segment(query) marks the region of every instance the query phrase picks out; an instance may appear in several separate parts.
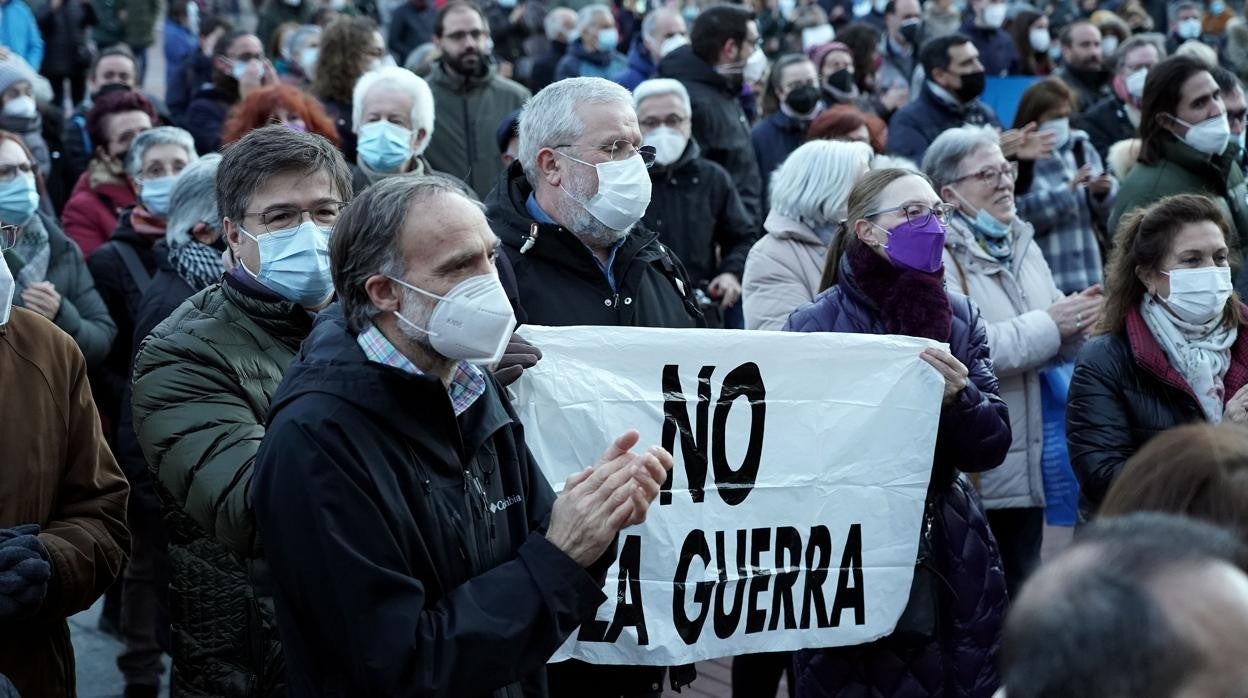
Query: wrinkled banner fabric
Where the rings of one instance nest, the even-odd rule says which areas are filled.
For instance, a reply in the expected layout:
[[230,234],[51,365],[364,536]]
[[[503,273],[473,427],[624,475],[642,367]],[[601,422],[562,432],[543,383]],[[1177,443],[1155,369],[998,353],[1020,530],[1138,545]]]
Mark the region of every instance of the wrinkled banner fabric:
[[614,437],[633,427],[641,432],[640,448],[659,443],[674,454],[675,468],[644,524],[623,530],[595,620],[582,625],[551,660],[574,658],[602,664],[673,665],[738,654],[866,643],[890,633],[908,600],[939,418],[943,380],[918,356],[928,341],[910,338],[839,334],[583,327],[525,327],[523,335],[542,349],[545,358],[513,387],[529,447],[557,492],[571,473],[595,463]]

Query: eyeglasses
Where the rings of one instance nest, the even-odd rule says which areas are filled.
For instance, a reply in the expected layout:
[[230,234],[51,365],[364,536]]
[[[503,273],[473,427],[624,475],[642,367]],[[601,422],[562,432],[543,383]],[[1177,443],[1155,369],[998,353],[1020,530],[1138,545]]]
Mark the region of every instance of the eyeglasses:
[[995,185],[999,178],[1004,177],[1011,181],[1017,180],[1018,170],[1018,163],[1015,161],[1010,161],[1001,166],[996,168],[990,167],[986,167],[974,173],[961,176],[952,180],[951,183],[960,182],[972,178],[976,178],[981,183],[987,185]]
[[22,163],[18,164],[0,165],[0,182],[6,182],[11,181],[19,174],[29,174],[34,171],[33,166],[29,163]]
[[927,224],[934,215],[942,225],[948,225],[952,215],[957,208],[953,205],[942,203],[932,206],[924,204],[914,203],[876,211],[866,215],[870,217],[900,211],[904,214],[908,222],[912,224],[922,226]]
[[556,145],[552,148],[570,148],[575,147],[596,149],[607,155],[610,161],[619,162],[627,160],[639,154],[648,169],[656,159],[656,149],[652,146],[642,146],[638,148],[630,141],[620,139],[611,143],[598,145],[590,144],[566,144]]
[[1226,114],[1227,114],[1228,121],[1234,122],[1245,123],[1248,119],[1248,108],[1244,109],[1232,110],[1227,110]]
[[686,117],[675,114],[671,114],[663,119],[653,117],[649,117],[639,122],[641,127],[648,130],[652,130],[661,126],[666,126],[673,129],[677,128],[687,120]]
[[267,232],[279,231],[299,226],[302,221],[303,214],[307,213],[312,221],[319,226],[328,227],[334,224],[347,202],[339,201],[328,201],[319,203],[312,207],[304,208],[293,206],[274,206],[260,212],[247,213],[244,215],[257,217]]
[[0,253],[13,247],[21,233],[21,227],[16,225],[0,225]]

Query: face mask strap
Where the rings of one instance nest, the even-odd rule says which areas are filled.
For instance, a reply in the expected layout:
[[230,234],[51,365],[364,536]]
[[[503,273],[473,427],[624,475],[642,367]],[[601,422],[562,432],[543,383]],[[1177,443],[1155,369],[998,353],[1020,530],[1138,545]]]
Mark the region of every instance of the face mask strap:
[[[401,279],[387,275],[388,279],[412,291],[440,301],[445,300],[445,298],[431,293],[417,287]],[[425,328],[419,326],[407,318],[398,310],[391,311],[398,320],[410,327],[430,337],[435,337],[440,335]]]

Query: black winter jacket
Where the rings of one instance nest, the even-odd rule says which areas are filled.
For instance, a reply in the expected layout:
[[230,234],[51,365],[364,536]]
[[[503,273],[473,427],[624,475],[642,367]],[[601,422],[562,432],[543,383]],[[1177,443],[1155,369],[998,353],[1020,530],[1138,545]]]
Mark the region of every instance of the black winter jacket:
[[1107,158],[1110,147],[1117,142],[1137,137],[1137,130],[1128,117],[1125,104],[1116,96],[1110,96],[1093,105],[1090,109],[1074,115],[1072,127],[1083,130],[1087,133],[1091,142],[1100,155],[1103,161]]
[[[731,273],[741,280],[746,257],[757,236],[755,227],[744,208],[729,174],[719,165],[702,157],[697,142],[691,140],[680,158],[670,166],[664,167],[656,163],[650,171],[653,186],[651,202],[643,219],[646,228],[657,232],[661,241],[685,264],[690,276],[696,284],[703,285],[719,274]],[[717,262],[717,247],[722,258]]]
[[[694,296],[691,279],[677,257],[660,242],[657,235],[637,225],[616,253],[613,267],[616,289],[612,289],[592,252],[570,232],[559,225],[536,223],[524,206],[532,190],[518,161],[501,174],[485,202],[489,224],[503,244],[503,250],[514,268],[520,301],[530,323],[551,326],[585,325],[685,328],[704,324]],[[535,230],[537,238],[529,251],[520,251]]]
[[[1205,417],[1193,392],[1179,371],[1172,366],[1146,324],[1138,308],[1132,308],[1127,317],[1125,332],[1101,335],[1086,342],[1080,352],[1069,391],[1066,415],[1066,430],[1071,464],[1080,483],[1082,514],[1090,517],[1100,505],[1113,481],[1125,464],[1147,441],[1161,432],[1181,424],[1204,421]],[[1229,399],[1248,382],[1248,335],[1242,328],[1232,350],[1231,364],[1224,379],[1225,397]]]
[[762,209],[762,180],[751,137],[751,126],[739,100],[739,89],[735,88],[709,65],[693,53],[692,47],[687,45],[674,50],[661,60],[658,71],[659,76],[678,80],[687,88],[693,108],[692,135],[702,147],[704,157],[723,166],[732,177],[747,211],[756,225],[760,225],[765,213]]
[[322,313],[274,397],[266,437],[257,457],[253,502],[269,563],[292,696],[540,696],[545,662],[582,622],[591,619],[603,599],[601,577],[587,572],[540,534],[548,521],[555,495],[525,445],[523,426],[491,377],[484,394],[457,418],[442,382],[367,360],[336,306]]

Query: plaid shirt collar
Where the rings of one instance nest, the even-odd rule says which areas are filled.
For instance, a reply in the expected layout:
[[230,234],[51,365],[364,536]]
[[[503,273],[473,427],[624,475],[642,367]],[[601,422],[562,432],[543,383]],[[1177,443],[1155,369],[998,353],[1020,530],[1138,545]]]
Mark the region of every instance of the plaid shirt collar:
[[[407,373],[418,376],[426,375],[395,347],[375,325],[371,325],[357,336],[357,342],[367,358],[371,361],[399,369]],[[480,369],[466,362],[460,361],[447,390],[456,416],[460,416],[486,392],[486,380]]]

